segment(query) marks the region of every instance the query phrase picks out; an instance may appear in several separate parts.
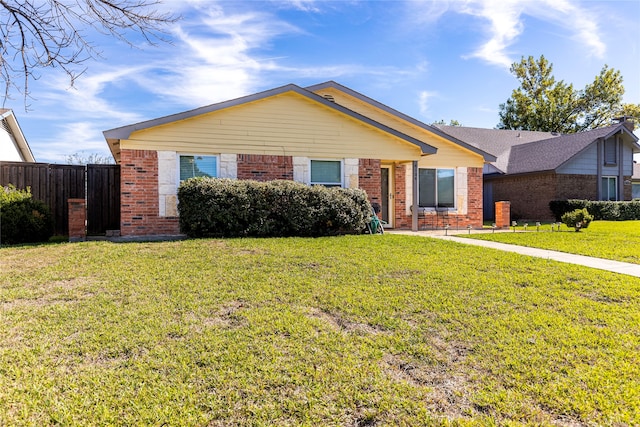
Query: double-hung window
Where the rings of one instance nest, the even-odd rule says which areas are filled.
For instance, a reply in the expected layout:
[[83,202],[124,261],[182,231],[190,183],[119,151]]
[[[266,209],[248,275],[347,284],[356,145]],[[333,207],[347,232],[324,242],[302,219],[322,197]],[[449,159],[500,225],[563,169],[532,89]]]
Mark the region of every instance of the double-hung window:
[[454,169],[425,169],[421,168],[419,171],[419,206],[430,208],[453,208],[455,197],[455,187],[454,183],[455,173]]
[[342,172],[342,161],[338,160],[310,160],[310,185],[323,185],[329,187],[340,187],[343,185]]
[[195,177],[218,177],[218,168],[219,164],[217,156],[205,155],[179,155],[179,173],[180,181]]
[[617,192],[617,177],[613,176],[606,176],[602,178],[602,200],[614,201],[618,201]]

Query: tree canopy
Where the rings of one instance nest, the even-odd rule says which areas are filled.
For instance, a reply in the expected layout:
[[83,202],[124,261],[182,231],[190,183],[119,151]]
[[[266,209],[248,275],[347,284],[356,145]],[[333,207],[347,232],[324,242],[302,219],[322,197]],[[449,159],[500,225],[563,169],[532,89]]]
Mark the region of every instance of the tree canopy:
[[5,84],[5,102],[13,89],[23,93],[26,99],[30,94],[29,83],[39,77],[36,70],[44,68],[61,68],[68,76],[72,87],[76,78],[84,72],[83,62],[92,57],[98,56],[99,52],[94,44],[87,37],[87,29],[94,29],[103,34],[115,37],[132,45],[129,37],[133,34],[142,35],[146,41],[161,40],[163,32],[164,25],[177,20],[172,15],[158,12],[155,8],[160,0],[0,0],[0,72]]
[[500,122],[497,127],[503,129],[561,132],[562,133],[573,133],[610,125],[617,116],[628,116],[638,118],[637,114],[640,110],[640,104],[623,104],[622,100],[625,91],[622,76],[620,72],[605,65],[595,79],[582,90],[577,90],[570,84],[556,80],[552,74],[553,66],[543,55],[537,60],[530,56],[512,65],[510,71],[520,82],[520,87],[514,90],[506,103],[500,105]]

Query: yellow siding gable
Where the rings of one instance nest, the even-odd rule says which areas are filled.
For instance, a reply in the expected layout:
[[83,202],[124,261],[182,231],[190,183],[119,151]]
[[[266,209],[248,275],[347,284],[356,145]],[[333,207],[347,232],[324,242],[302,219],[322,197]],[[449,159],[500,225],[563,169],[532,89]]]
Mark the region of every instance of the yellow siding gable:
[[153,150],[205,154],[253,154],[299,156],[326,158],[373,158],[396,161],[420,160],[421,150],[417,146],[293,92],[286,92],[278,95],[181,120],[133,132],[128,139],[121,141],[121,149]]
[[321,96],[328,95],[334,98],[336,103],[359,113],[387,126],[437,148],[437,154],[432,156],[424,156],[419,163],[419,167],[483,167],[484,161],[482,156],[415,125],[359,99],[351,96],[335,88],[326,88],[315,92]]

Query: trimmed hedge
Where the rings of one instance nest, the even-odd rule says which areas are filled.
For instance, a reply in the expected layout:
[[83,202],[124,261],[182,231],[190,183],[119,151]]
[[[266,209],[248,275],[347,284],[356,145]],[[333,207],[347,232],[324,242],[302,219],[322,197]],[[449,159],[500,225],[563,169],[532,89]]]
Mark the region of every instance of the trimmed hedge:
[[313,237],[331,235],[360,233],[365,227],[371,216],[371,206],[364,191],[357,189],[329,188],[321,186],[310,186],[292,181],[281,180],[265,182],[242,180],[207,178],[192,178],[182,183],[178,191],[180,225],[181,231],[192,237],[275,237],[296,236]]
[[42,242],[47,241],[53,234],[53,222],[51,213],[47,205],[41,201],[33,199],[29,189],[25,190],[18,190],[13,186],[7,187],[0,187],[0,242],[4,244],[12,244]]
[[640,220],[640,200],[626,201],[593,201],[585,200],[572,199],[568,200],[561,200],[551,201],[549,205],[556,219],[560,221],[563,215],[568,212],[572,212],[578,209],[587,209],[590,215],[596,220],[622,221],[627,220]]

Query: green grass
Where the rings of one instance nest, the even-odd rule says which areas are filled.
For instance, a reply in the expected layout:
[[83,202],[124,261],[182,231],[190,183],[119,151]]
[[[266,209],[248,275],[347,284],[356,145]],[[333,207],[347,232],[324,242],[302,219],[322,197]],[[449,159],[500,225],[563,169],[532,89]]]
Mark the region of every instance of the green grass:
[[247,239],[118,244],[102,242],[0,248],[0,425],[344,425],[348,426],[417,425],[635,425],[640,419],[640,279],[470,246],[412,236],[388,235],[308,239]]
[[463,237],[507,243],[571,253],[608,259],[631,263],[640,264],[640,221],[593,221],[588,228],[577,232],[572,228],[568,228],[563,224],[558,232],[551,232],[551,225],[547,224],[540,227],[540,232],[536,231],[535,225],[529,224],[526,233],[521,225],[516,228],[516,232],[505,232],[481,234],[461,235]]

